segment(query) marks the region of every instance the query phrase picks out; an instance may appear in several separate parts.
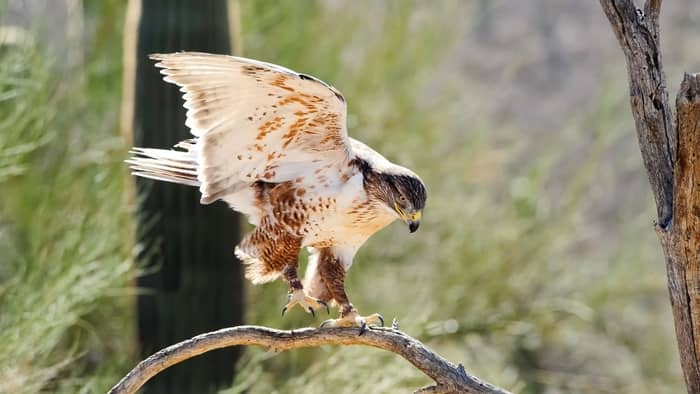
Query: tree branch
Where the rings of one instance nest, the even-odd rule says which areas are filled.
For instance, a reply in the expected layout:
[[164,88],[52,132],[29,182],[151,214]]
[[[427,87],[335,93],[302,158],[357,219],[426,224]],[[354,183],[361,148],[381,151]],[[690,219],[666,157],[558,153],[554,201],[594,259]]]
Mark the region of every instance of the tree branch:
[[429,349],[419,341],[398,330],[387,328],[372,328],[360,336],[357,328],[337,328],[323,329],[305,328],[297,330],[285,331],[256,326],[237,326],[199,335],[161,350],[141,362],[110,390],[109,394],[129,394],[134,393],[151,378],[166,368],[198,355],[212,350],[239,345],[252,345],[266,347],[274,351],[280,351],[325,345],[366,345],[396,353],[404,358],[435,381],[435,385],[422,388],[417,392],[430,393],[481,393],[506,394],[507,392],[468,374],[462,365],[454,365]]
[[662,0],[647,1],[643,12],[637,9],[631,0],[599,0],[625,55],[629,79],[631,104],[643,160],[657,205],[658,223],[664,228],[669,224],[672,218],[673,190],[673,165],[675,161],[677,140],[675,129],[671,121],[671,111],[661,59],[658,18]]

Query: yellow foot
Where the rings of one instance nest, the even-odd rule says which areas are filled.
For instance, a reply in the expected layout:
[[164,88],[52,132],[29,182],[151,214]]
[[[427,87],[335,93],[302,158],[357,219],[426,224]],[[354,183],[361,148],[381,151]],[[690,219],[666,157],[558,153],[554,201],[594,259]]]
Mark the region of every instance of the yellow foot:
[[378,313],[366,316],[360,316],[357,312],[353,311],[338,319],[330,319],[323,322],[320,326],[320,328],[329,327],[360,327],[360,335],[367,331],[368,327],[375,326],[384,326],[384,318]]
[[301,306],[303,309],[311,314],[315,317],[315,311],[323,307],[324,307],[329,314],[329,307],[327,303],[321,300],[312,297],[306,296],[303,290],[299,289],[293,291],[288,294],[288,303],[283,307],[282,312],[283,317],[287,310],[297,305]]

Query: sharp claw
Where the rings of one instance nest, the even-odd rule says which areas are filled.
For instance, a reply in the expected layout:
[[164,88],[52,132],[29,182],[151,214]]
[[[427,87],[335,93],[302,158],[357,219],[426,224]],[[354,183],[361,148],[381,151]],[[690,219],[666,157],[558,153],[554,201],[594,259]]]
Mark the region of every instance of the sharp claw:
[[319,328],[323,328],[332,321],[330,320],[326,320],[320,324]]
[[358,336],[362,336],[367,330],[367,325],[365,320],[363,319],[361,322],[360,331]]
[[330,314],[330,311],[329,306],[325,301],[319,300],[317,301],[326,308],[327,312],[327,314]]
[[313,317],[315,317],[315,312],[313,308],[312,307],[308,307],[308,311],[312,314]]
[[282,312],[282,316],[284,316],[287,310],[287,306],[285,306],[284,308],[283,306]]
[[377,313],[377,318],[379,319],[381,323],[381,327],[384,327],[384,320],[382,316],[378,314]]

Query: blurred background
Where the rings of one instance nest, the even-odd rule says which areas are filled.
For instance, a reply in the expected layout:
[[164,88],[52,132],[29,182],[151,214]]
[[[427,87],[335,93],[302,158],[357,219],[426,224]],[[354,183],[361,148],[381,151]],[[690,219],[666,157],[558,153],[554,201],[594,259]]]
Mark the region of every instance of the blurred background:
[[[420,231],[410,236],[402,225],[393,225],[371,238],[358,255],[347,280],[348,293],[360,310],[398,319],[402,329],[475,375],[513,391],[523,393],[677,393],[685,391],[679,365],[660,246],[653,231],[654,206],[634,133],[623,56],[597,2],[573,0],[472,0],[435,2],[350,0],[286,1],[221,0],[164,2],[104,0],[2,0],[0,8],[0,393],[104,393],[145,354],[207,328],[243,323],[288,328],[318,325],[326,316],[312,317],[299,311],[279,316],[287,289],[282,282],[255,287],[241,281],[238,263],[182,251],[192,236],[203,250],[202,231],[228,234],[232,241],[215,243],[232,253],[236,238],[248,230],[232,212],[211,214],[220,224],[188,226],[198,203],[196,193],[178,185],[156,193],[186,193],[168,207],[182,215],[149,212],[149,182],[135,186],[123,161],[135,140],[170,146],[186,132],[176,88],[159,81],[143,51],[201,49],[261,59],[319,77],[340,89],[349,101],[349,134],[419,173],[428,184],[429,199]],[[153,383],[146,392],[303,393],[406,392],[431,382],[398,356],[368,348],[326,347],[277,354],[251,348],[180,367],[178,374],[191,384]],[[700,8],[691,0],[678,0],[662,4],[662,48],[670,93],[673,98],[684,71],[700,71]],[[168,234],[146,231],[160,226]]]

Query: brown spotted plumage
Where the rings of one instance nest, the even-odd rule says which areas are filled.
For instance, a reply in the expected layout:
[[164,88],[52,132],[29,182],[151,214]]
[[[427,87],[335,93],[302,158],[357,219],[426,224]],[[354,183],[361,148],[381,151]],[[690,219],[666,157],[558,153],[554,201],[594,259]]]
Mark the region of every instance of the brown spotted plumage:
[[[412,171],[392,163],[364,144],[348,137],[346,127],[346,101],[339,91],[316,78],[275,65],[245,58],[199,53],[182,53],[152,55],[166,81],[180,86],[187,110],[187,124],[195,138],[179,143],[174,150],[134,148],[129,162],[134,175],[200,187],[202,204],[223,200],[236,210],[246,215],[255,228],[236,248],[235,252],[246,266],[246,277],[254,283],[263,283],[282,277],[290,286],[289,302],[284,310],[298,305],[313,314],[318,309],[335,302],[340,308],[340,318],[323,323],[331,326],[364,325],[382,323],[380,315],[360,316],[350,302],[344,288],[345,276],[359,247],[373,234],[397,219],[404,221],[412,232],[417,229],[426,198],[425,185]],[[303,282],[298,275],[299,251],[305,247],[309,249],[310,256]]]

